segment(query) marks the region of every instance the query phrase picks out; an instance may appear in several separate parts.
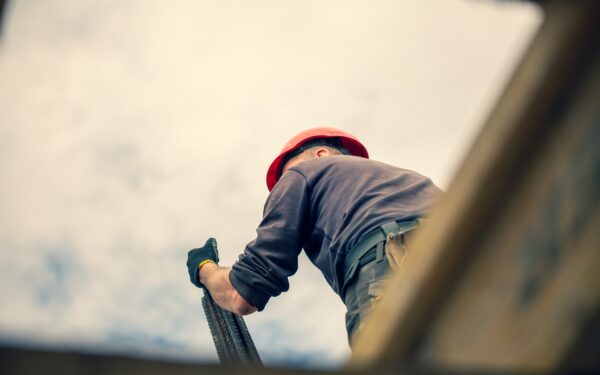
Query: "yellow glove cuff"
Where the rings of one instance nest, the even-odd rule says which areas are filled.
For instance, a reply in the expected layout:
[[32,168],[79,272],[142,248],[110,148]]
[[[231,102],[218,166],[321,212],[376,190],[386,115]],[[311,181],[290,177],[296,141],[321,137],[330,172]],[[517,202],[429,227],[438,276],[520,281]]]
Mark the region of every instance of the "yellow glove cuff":
[[203,261],[199,264],[198,269],[199,271],[205,264],[210,263],[217,264],[212,260],[208,259]]

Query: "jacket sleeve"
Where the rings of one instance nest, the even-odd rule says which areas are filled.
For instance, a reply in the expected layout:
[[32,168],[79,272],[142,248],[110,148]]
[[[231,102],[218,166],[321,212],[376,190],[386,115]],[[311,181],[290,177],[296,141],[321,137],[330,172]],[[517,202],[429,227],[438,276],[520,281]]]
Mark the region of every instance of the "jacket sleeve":
[[236,263],[232,267],[229,277],[233,286],[243,298],[261,312],[270,298],[288,290],[289,286],[288,278],[296,272],[298,267],[298,255],[302,248],[310,216],[310,205],[308,185],[305,176],[295,169],[290,169],[281,178],[270,194],[265,205],[262,221],[257,229],[257,237],[248,244]]

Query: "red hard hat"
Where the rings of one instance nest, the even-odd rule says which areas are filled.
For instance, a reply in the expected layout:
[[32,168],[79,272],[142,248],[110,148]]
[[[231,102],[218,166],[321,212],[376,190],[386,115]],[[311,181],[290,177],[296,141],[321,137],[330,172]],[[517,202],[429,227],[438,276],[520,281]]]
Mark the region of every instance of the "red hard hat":
[[351,155],[366,158],[370,157],[365,147],[357,138],[350,134],[334,128],[320,127],[306,130],[298,134],[288,141],[279,154],[271,164],[267,173],[266,179],[268,190],[271,191],[281,176],[282,163],[286,156],[295,150],[303,144],[314,139],[329,138],[338,138],[344,148],[348,150]]

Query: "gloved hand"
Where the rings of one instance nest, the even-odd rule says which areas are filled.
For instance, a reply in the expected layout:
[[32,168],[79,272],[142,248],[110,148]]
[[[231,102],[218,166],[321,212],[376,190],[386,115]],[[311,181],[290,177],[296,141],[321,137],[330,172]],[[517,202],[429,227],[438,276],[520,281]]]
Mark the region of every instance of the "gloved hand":
[[209,238],[203,247],[190,250],[188,253],[187,265],[190,277],[191,282],[195,285],[200,288],[204,288],[204,285],[200,283],[198,275],[199,269],[200,266],[205,263],[211,261],[217,264],[219,260],[218,256],[216,239],[212,238]]

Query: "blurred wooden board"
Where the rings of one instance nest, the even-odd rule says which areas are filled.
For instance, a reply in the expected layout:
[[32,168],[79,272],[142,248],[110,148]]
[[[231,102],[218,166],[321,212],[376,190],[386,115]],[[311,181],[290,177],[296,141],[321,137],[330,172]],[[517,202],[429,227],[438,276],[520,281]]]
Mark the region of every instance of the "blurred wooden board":
[[252,366],[225,366],[214,364],[200,364],[192,362],[180,362],[154,359],[129,357],[106,354],[102,355],[96,354],[29,349],[11,348],[0,346],[0,374],[5,375],[33,375],[37,374],[44,375],[116,374],[121,375],[197,375],[201,374],[224,375],[325,375],[335,373],[341,375],[370,375],[375,373],[382,375],[452,375],[452,372],[430,369],[419,369],[414,367],[398,366],[383,368],[379,368],[373,373],[372,369],[362,370],[342,370],[334,371],[294,368],[283,368]]
[[6,4],[8,0],[0,0],[0,36],[2,33],[3,27],[4,15],[6,7]]
[[[187,375],[208,373],[216,375],[225,374],[240,374],[250,375],[258,373],[265,375],[274,374],[290,375],[299,374],[306,374],[308,371],[301,371],[273,369],[265,369],[259,366],[255,367],[229,367],[216,364],[202,364],[170,361],[155,359],[129,357],[107,354],[94,354],[28,349],[0,347],[0,374],[42,374],[46,375],[97,374],[148,375],[170,374]],[[315,375],[319,372],[311,372]]]
[[427,328],[427,341],[419,350],[419,359],[434,358],[436,363],[502,368],[515,366],[530,370],[548,370],[558,368],[586,322],[598,307],[600,295],[600,125],[600,74],[596,74],[595,82],[584,82],[585,88],[577,107],[565,114],[564,123],[543,152],[537,156],[532,172],[523,179],[523,185],[505,204],[499,221],[486,234],[486,239],[471,256],[471,264],[457,282],[452,296],[446,303],[433,325]]
[[599,1],[553,1],[547,6],[545,21],[493,112],[446,196],[436,208],[431,219],[414,240],[413,249],[402,271],[393,276],[385,298],[372,315],[358,339],[350,366],[373,366],[384,363],[414,362],[430,366],[508,370],[546,371],[558,369],[566,363],[585,326],[596,314],[600,301],[600,118]]

